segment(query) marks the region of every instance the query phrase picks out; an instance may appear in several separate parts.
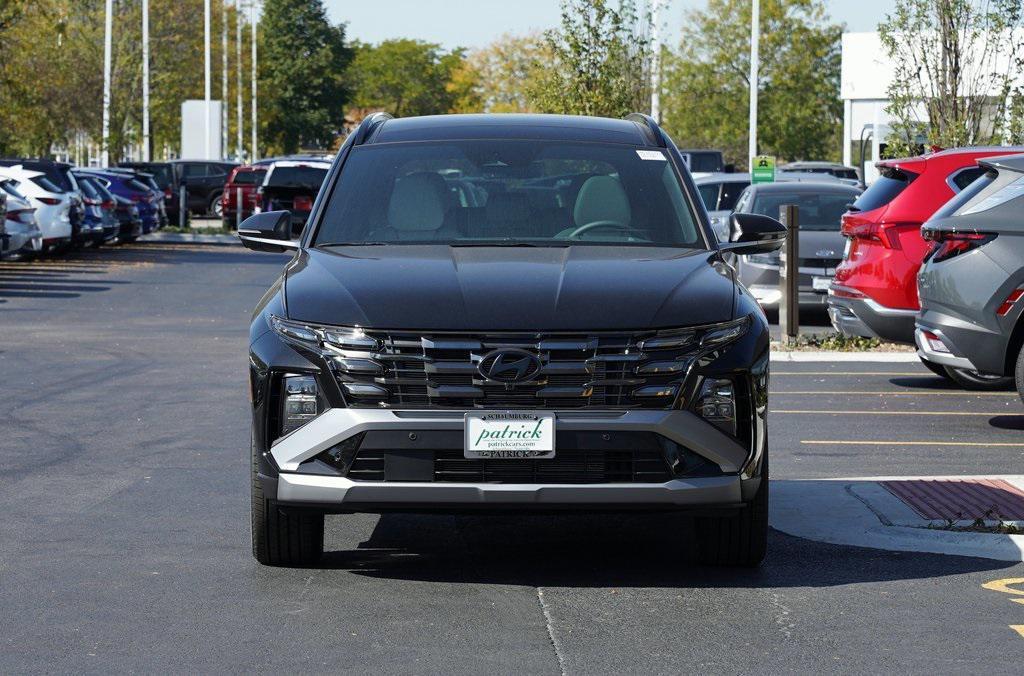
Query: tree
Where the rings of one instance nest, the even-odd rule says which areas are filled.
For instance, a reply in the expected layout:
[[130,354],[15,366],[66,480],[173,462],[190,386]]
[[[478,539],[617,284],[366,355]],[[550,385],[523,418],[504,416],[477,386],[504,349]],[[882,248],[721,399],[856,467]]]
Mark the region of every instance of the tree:
[[560,28],[546,31],[545,38],[549,52],[547,59],[536,63],[526,89],[530,105],[541,112],[619,117],[635,111],[648,109],[651,41],[646,29],[650,22],[637,10],[634,0],[619,0],[618,7],[612,7],[610,0],[562,0]]
[[359,45],[351,67],[354,91],[353,100],[357,107],[371,109],[384,109],[396,116],[409,116],[447,113],[451,110],[459,94],[449,88],[453,73],[460,67],[465,53],[460,48],[446,54],[438,44],[410,39],[385,40],[377,45]]
[[[762,0],[760,11],[760,53],[758,138],[760,151],[792,160],[837,158],[841,151],[840,42],[843,26],[828,22],[823,0]],[[663,103],[664,125],[682,146],[722,148],[728,160],[744,167],[748,164],[748,133],[750,0],[709,0],[706,10],[688,12],[679,50],[663,58],[665,69]]]
[[1022,66],[1021,5],[1020,0],[903,0],[879,27],[880,40],[894,65],[893,79],[888,90],[890,102],[887,108],[891,121],[888,153],[900,155],[913,152],[923,143],[945,147],[997,143],[1019,134],[1020,105],[1013,100],[1021,93],[1013,87]]
[[507,34],[503,35],[485,47],[470,52],[459,70],[453,76],[453,80],[465,82],[464,88],[468,90],[463,103],[456,102],[456,109],[465,112],[513,113],[518,112],[535,112],[530,100],[526,84],[536,79],[538,68],[551,60],[547,41],[543,35],[535,33],[523,36]]
[[345,45],[345,25],[333,25],[329,22],[322,0],[266,0],[258,37],[261,51],[259,64],[260,112],[264,126],[264,138],[270,151],[295,152],[301,147],[328,148],[342,128],[349,91],[345,78],[345,71],[352,57],[351,50]]

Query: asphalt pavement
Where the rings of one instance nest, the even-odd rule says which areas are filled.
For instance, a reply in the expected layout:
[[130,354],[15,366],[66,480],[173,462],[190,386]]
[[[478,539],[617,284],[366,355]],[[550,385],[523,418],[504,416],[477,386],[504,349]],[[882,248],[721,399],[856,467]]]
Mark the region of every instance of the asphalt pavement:
[[[247,329],[250,311],[285,261],[284,257],[235,248],[141,244],[34,263],[0,263],[0,628],[0,673],[80,672],[625,673],[963,673],[1019,673],[1024,605],[1011,602],[1024,565],[961,557],[891,552],[823,544],[771,532],[768,557],[758,571],[712,569],[687,564],[688,525],[669,516],[495,517],[400,515],[327,517],[326,559],[315,569],[262,568],[251,558],[248,531]],[[1024,452],[1024,408],[1013,393],[971,394],[952,388],[916,364],[782,363],[773,365],[770,428],[773,478],[808,479],[849,476],[1019,473]]]

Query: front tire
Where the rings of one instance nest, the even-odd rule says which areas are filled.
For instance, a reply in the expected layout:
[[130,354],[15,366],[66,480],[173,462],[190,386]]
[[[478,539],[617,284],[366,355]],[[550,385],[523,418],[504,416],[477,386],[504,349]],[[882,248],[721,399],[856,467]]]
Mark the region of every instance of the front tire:
[[316,563],[323,555],[324,514],[286,510],[265,497],[262,484],[257,471],[256,450],[253,444],[251,456],[251,526],[253,555],[260,564],[271,566],[298,566]]
[[697,517],[694,521],[698,561],[705,565],[757,567],[764,558],[767,548],[769,477],[766,456],[760,485],[753,499],[735,514],[722,517]]
[[222,194],[218,193],[211,198],[208,207],[208,213],[218,218],[222,218],[223,216]]
[[948,366],[944,367],[950,379],[968,390],[985,391],[997,391],[1011,389],[1014,384],[1014,377],[984,374],[971,370]]
[[1015,369],[1015,382],[1018,393],[1023,402],[1024,400],[1024,349],[1021,349],[1017,357]]

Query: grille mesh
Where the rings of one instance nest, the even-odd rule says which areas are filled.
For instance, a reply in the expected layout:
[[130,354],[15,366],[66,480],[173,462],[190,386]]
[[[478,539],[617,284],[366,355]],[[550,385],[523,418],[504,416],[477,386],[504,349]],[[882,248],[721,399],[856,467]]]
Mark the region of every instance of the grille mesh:
[[[365,336],[373,345],[342,346],[331,365],[349,406],[381,408],[643,408],[671,408],[691,362],[687,354],[692,345],[652,338],[653,334],[506,335],[502,334],[429,335],[366,331]],[[478,371],[479,362],[490,352],[504,348],[522,349],[538,357],[542,368],[533,380],[511,386],[485,378]]]

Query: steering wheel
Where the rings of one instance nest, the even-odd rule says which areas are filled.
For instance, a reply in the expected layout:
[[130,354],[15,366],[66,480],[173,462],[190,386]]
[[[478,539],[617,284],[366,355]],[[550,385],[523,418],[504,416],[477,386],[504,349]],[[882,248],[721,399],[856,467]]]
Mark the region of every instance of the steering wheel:
[[566,236],[569,239],[577,239],[583,234],[592,230],[609,229],[614,229],[624,233],[634,234],[645,240],[649,239],[644,232],[636,228],[611,220],[597,220],[578,227]]

